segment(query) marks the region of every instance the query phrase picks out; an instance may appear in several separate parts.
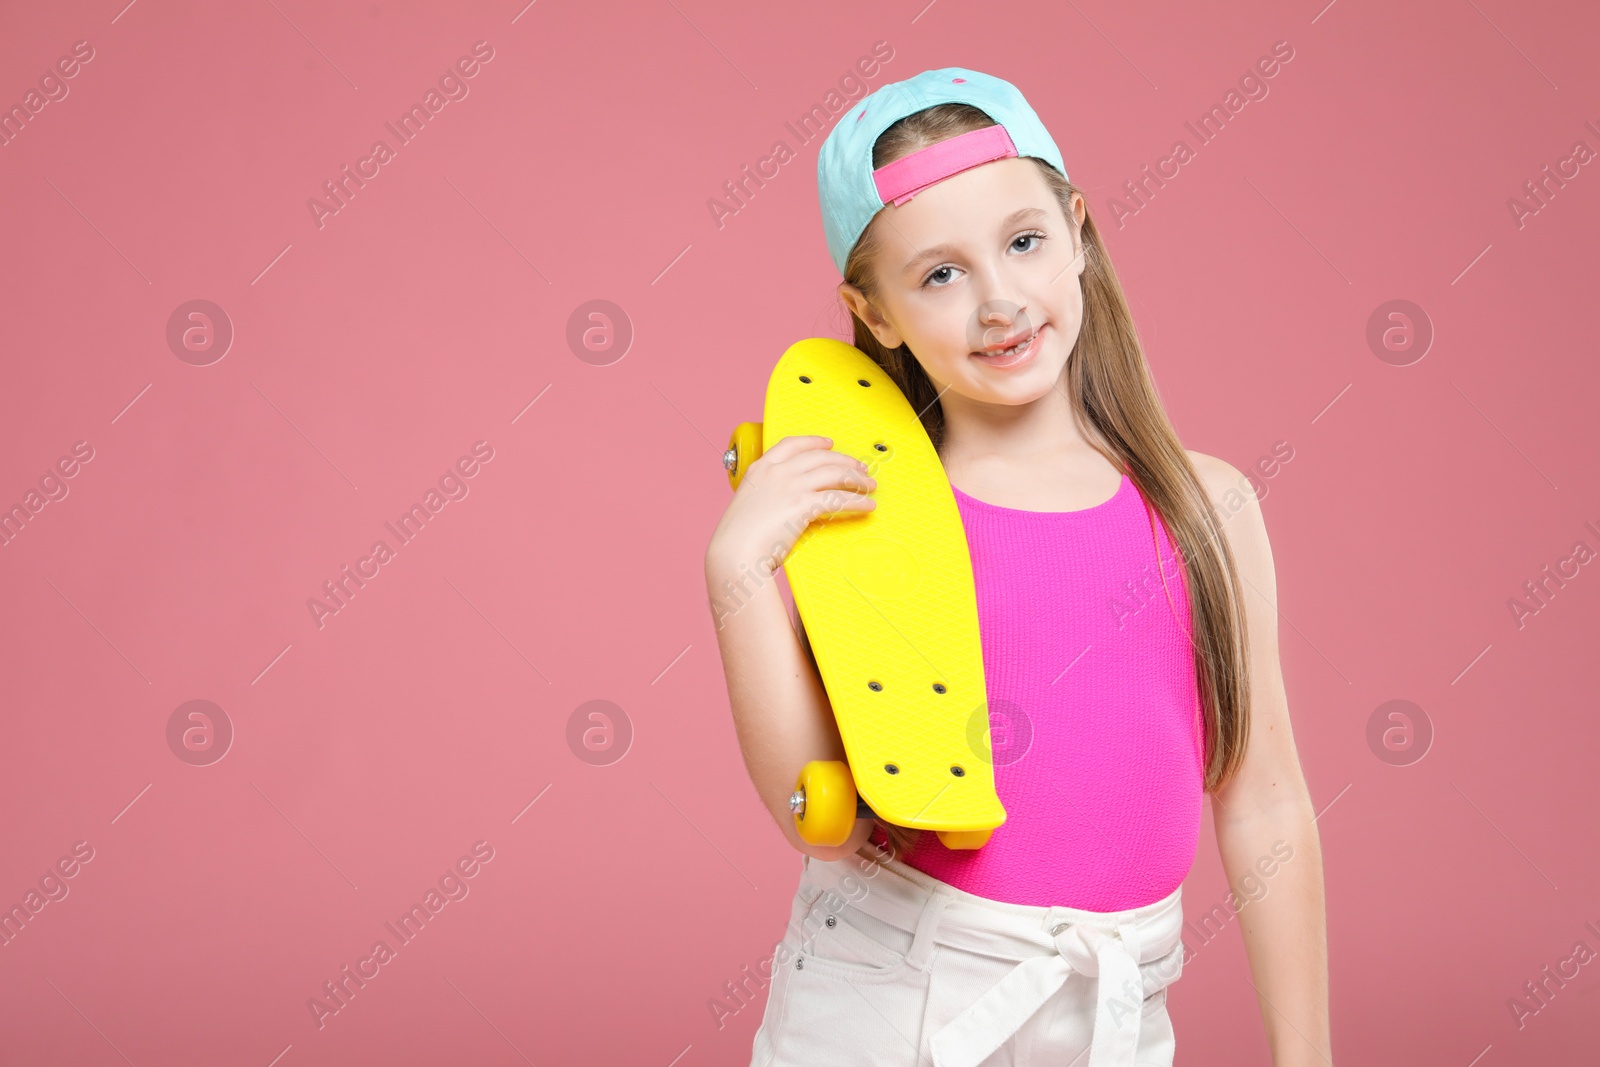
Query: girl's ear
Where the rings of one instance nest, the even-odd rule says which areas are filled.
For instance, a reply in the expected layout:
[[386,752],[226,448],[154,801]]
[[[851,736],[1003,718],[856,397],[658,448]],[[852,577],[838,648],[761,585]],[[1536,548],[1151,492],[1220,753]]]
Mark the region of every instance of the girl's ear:
[[869,329],[881,345],[890,350],[900,347],[903,341],[897,330],[882,317],[859,289],[848,282],[840,282],[838,293],[852,311]]
[[1072,256],[1072,261],[1063,273],[1069,270],[1077,276],[1081,277],[1086,266],[1087,241],[1084,229],[1087,218],[1087,202],[1077,190],[1071,190],[1064,213],[1064,220],[1068,226]]
[[1084,250],[1083,226],[1086,219],[1086,202],[1080,193],[1073,191],[1070,200],[1073,224],[1074,255],[1081,257]]

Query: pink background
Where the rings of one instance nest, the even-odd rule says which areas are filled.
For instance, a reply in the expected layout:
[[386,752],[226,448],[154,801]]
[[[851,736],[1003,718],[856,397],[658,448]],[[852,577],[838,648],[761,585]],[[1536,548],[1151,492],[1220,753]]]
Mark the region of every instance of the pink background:
[[[80,840],[94,855],[0,952],[0,1062],[8,1064],[747,1063],[759,1001],[718,1028],[707,1003],[779,939],[800,865],[749,786],[730,721],[700,560],[730,493],[718,457],[733,424],[758,417],[767,371],[793,339],[847,333],[816,209],[815,149],[786,130],[881,40],[894,50],[869,86],[956,64],[1013,79],[1051,128],[1109,239],[1165,403],[1186,445],[1248,469],[1286,440],[1294,454],[1262,487],[1278,570],[1284,674],[1327,861],[1335,1050],[1346,1064],[1569,1064],[1597,1055],[1600,964],[1590,963],[1519,1030],[1506,1002],[1600,923],[1595,652],[1600,573],[1589,564],[1519,630],[1506,602],[1581,540],[1600,550],[1593,321],[1600,168],[1591,162],[1519,229],[1506,201],[1600,126],[1593,12],[1507,3],[1123,5],[609,3],[95,3],[11,6],[0,42],[0,104],[15,104],[81,39],[95,55],[0,153],[0,507],[19,503],[79,440],[94,454],[0,554],[5,617],[0,905],[14,905]],[[1268,1062],[1237,927],[1201,948],[1170,999],[1182,1064]],[[478,841],[494,853],[423,931],[320,1028],[307,1004]],[[1120,230],[1109,202],[1282,39],[1295,57]],[[479,40],[494,57],[320,229],[306,205]],[[480,440],[494,451],[453,501],[320,628],[307,605]],[[1367,346],[1368,317],[1394,298],[1419,304],[1436,335],[1421,361],[1391,366]],[[1417,703],[1435,731],[1425,759],[1395,767],[1368,747],[1368,719],[1394,698]],[[236,334],[224,358],[198,367],[168,348],[168,318],[196,298],[223,308]],[[235,734],[221,761],[191,766],[167,741],[173,711],[191,699],[215,702]],[[591,766],[567,740],[574,711],[596,698],[619,706],[616,763]],[[633,330],[631,345],[578,359],[568,323],[591,300],[613,301]],[[707,202],[782,138],[798,155],[719,228]],[[1227,897],[1208,817],[1184,898],[1191,915]]]

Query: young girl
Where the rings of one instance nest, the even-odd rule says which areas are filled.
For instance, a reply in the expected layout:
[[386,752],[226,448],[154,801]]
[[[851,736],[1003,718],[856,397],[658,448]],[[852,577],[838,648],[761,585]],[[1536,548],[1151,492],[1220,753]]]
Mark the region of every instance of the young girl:
[[996,788],[1008,817],[980,849],[950,850],[933,834],[863,818],[841,847],[807,845],[794,828],[789,795],[805,762],[846,758],[803,626],[796,631],[770,578],[809,521],[843,521],[874,506],[869,468],[820,437],[785,437],[749,466],[705,553],[712,600],[737,582],[749,597],[717,624],[738,737],[753,784],[792,846],[806,856],[753,1051],[754,1065],[1171,1065],[1176,1047],[1165,998],[1185,959],[1180,885],[1192,865],[1205,792],[1229,884],[1250,887],[1199,918],[1207,939],[1238,914],[1274,1065],[1331,1063],[1320,848],[1294,745],[1277,657],[1274,568],[1259,506],[1244,477],[1226,462],[1183,449],[1161,408],[1107,251],[1048,131],[1012,84],[968,69],[947,67],[879,88],[841,116],[819,152],[818,177],[825,232],[854,324],[854,344],[882,366],[912,402],[940,455],[966,531],[976,587]]

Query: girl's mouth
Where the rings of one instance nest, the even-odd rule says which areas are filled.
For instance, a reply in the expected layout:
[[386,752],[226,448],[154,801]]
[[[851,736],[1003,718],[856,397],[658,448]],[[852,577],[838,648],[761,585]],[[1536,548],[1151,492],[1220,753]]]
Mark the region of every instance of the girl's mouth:
[[973,357],[988,366],[999,368],[1007,368],[1020,365],[1030,359],[1041,343],[1042,333],[1048,324],[1042,324],[1032,335],[1022,342],[1009,348],[993,353],[973,353]]

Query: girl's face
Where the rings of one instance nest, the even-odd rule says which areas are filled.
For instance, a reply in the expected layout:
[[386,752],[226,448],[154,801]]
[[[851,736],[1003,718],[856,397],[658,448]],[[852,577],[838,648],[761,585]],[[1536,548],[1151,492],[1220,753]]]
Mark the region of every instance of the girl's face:
[[[886,205],[874,219],[880,250],[874,269],[878,290],[874,307],[856,287],[842,282],[839,293],[887,349],[906,344],[947,404],[963,398],[983,404],[1016,405],[1035,401],[1055,388],[1078,335],[1083,313],[1080,279],[1084,264],[1079,228],[1086,212],[1081,196],[1072,195],[1073,221],[1070,225],[1036,163],[1024,158],[1009,158],[980,165],[941,181],[900,206]],[[1027,347],[1014,354],[987,354],[1030,337]]]

